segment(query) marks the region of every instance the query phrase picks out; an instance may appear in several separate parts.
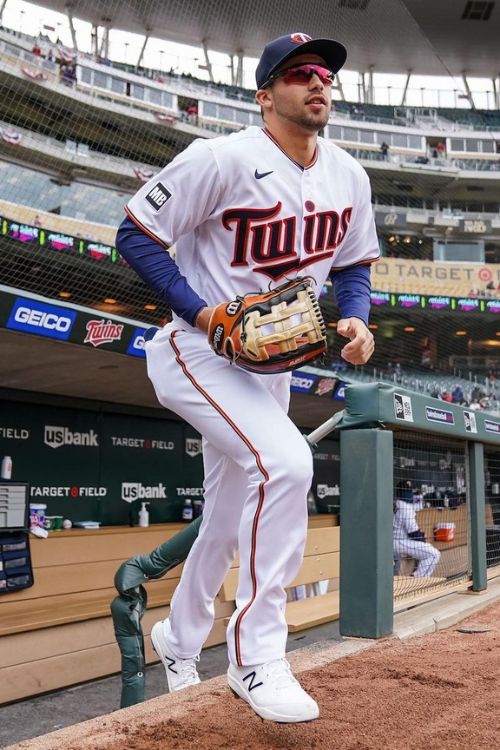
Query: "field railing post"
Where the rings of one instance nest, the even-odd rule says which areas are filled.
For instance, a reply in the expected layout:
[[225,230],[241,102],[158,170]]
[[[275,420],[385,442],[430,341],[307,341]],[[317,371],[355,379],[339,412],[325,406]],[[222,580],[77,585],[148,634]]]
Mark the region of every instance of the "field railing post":
[[392,634],[393,623],[393,432],[379,429],[352,429],[342,431],[340,436],[341,454],[340,533],[340,631],[342,635],[370,638],[378,638]]
[[470,491],[470,534],[472,577],[472,591],[481,591],[487,588],[486,532],[485,523],[485,484],[484,461],[484,447],[482,443],[469,441],[468,446],[468,460]]

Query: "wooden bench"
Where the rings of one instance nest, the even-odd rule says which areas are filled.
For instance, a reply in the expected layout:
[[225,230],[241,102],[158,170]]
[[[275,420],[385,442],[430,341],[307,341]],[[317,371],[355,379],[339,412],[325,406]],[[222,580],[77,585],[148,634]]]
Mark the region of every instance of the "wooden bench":
[[[117,595],[112,581],[120,564],[130,557],[148,552],[183,528],[183,524],[158,524],[145,529],[124,527],[106,527],[96,530],[72,530],[53,532],[44,540],[30,536],[30,542],[35,582],[34,587],[0,596],[0,704],[20,699],[119,672],[121,667],[120,652],[115,640],[110,608],[111,601]],[[155,622],[168,616],[170,600],[180,577],[182,565],[170,570],[161,580],[147,582],[148,610],[141,621],[145,639],[147,664],[158,661],[147,636]],[[225,642],[226,622],[234,610],[234,601],[225,601],[219,596],[215,603],[215,623],[205,647]],[[324,571],[316,557],[324,556],[314,541],[308,541],[308,549],[312,556],[301,579],[304,583],[317,575],[323,577]],[[310,527],[316,528],[327,523],[338,538],[338,529],[331,528],[336,519],[332,516],[311,517]],[[295,618],[291,626],[299,627]],[[328,572],[336,569],[330,566]]]
[[[96,530],[70,530],[51,533],[47,539],[30,538],[35,583],[33,587],[0,596],[0,704],[119,672],[121,667],[121,658],[114,634],[110,605],[116,593],[112,580],[120,564],[129,557],[148,552],[183,528],[182,524],[162,524],[146,528],[106,527]],[[170,599],[179,579],[182,565],[170,570],[163,579],[148,582],[148,609],[142,621],[143,634],[148,637],[153,623],[168,616]],[[214,626],[206,645],[214,645],[225,641],[225,621],[235,607],[216,600]],[[150,639],[146,637],[146,662],[150,663],[159,660],[150,645]]]
[[[302,567],[289,588],[329,580],[331,590],[325,594],[287,602],[286,608],[286,618],[290,632],[295,632],[338,619],[339,615],[339,599],[338,586],[340,551],[340,526],[319,527],[319,522],[311,519]],[[239,560],[237,556],[225,580],[220,593],[221,600],[227,602],[235,602],[239,571]],[[336,517],[332,516],[330,521],[337,523]]]

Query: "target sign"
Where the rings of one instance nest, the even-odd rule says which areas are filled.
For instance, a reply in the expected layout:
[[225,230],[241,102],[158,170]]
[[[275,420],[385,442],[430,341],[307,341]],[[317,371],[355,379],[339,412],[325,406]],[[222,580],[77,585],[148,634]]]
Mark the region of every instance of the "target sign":
[[492,280],[492,272],[488,269],[484,267],[478,271],[478,277],[481,281],[486,282],[488,282]]

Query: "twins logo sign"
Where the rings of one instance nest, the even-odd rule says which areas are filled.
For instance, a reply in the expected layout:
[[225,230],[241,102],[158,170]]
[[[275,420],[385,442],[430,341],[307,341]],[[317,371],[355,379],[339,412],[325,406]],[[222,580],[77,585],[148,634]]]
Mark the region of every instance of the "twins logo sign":
[[414,421],[413,419],[411,398],[405,395],[396,393],[394,395],[394,410],[396,419],[412,422]]

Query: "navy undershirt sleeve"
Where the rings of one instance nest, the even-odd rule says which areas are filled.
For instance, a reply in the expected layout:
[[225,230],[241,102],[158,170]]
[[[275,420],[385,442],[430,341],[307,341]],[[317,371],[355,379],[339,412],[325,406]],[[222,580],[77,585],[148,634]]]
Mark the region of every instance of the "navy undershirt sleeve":
[[359,265],[350,267],[337,271],[332,271],[330,274],[333,284],[334,292],[341,318],[357,317],[364,321],[367,326],[368,323],[371,299],[370,294],[371,289],[370,274],[370,265]]
[[208,304],[192,289],[165,247],[161,245],[136,226],[132,220],[126,217],[118,229],[116,240],[116,248],[129,264],[149,287],[155,291],[176,314],[190,324],[194,326],[197,313]]

